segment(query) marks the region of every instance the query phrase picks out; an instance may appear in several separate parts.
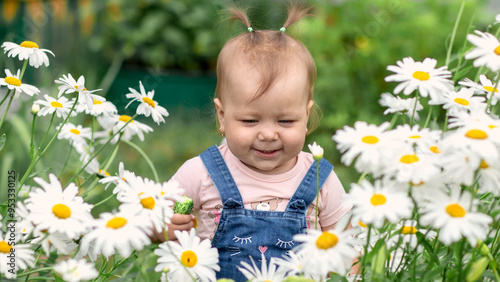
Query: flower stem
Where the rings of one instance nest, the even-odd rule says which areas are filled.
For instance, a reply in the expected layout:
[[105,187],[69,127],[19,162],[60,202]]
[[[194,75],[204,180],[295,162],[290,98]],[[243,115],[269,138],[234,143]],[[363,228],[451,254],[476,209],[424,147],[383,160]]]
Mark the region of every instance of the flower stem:
[[122,130],[136,117],[137,117],[138,114],[135,114],[132,118],[123,125],[119,130],[109,137],[107,141],[103,144],[99,150],[92,155],[89,159],[80,169],[69,181],[68,183],[71,183],[87,166],[102,150],[106,147],[117,134],[122,134]]
[[23,66],[23,67],[20,74],[19,79],[20,80],[22,80],[22,78],[26,69],[26,68],[28,61],[29,60],[25,60]]
[[135,144],[127,140],[124,140],[122,141],[129,145],[133,148],[137,150],[144,158],[150,167],[153,173],[155,181],[160,183],[159,178],[157,172],[152,162],[149,158],[141,148]]
[[433,106],[430,106],[429,109],[427,117],[424,125],[423,128],[427,128],[429,122],[432,115],[432,112]]
[[459,12],[455,22],[453,30],[451,36],[447,52],[445,64],[448,68],[449,64],[451,55],[452,48],[455,38],[460,20],[461,19],[465,4],[465,0],[462,0],[462,4],[461,4]]
[[415,97],[415,101],[413,109],[412,114],[410,121],[410,126],[414,125],[413,124],[415,115],[418,102],[420,96],[418,92],[417,91],[417,95]]
[[0,103],[0,107],[8,97],[11,91],[11,89],[9,89],[5,96]]
[[315,160],[316,164],[316,184],[317,188],[316,195],[315,214],[315,229],[317,229],[319,213],[319,207],[318,209],[319,199],[319,161],[317,160]]
[[70,149],[68,153],[68,155],[64,164],[60,172],[59,177],[60,179],[66,167],[71,155],[73,148],[72,144],[71,146],[70,144]]
[[[45,135],[44,138],[43,138],[34,160],[30,163],[30,165],[23,176],[20,182],[19,183],[18,189],[21,189],[20,188],[30,174],[36,164],[41,158],[47,150],[51,145],[57,136],[60,132],[63,126],[68,120],[74,110],[76,105],[78,101],[78,95],[70,111],[67,116],[64,120],[60,125],[59,128],[53,136],[52,138],[44,149],[44,150],[40,152],[41,147],[44,139],[45,139]],[[54,112],[49,128],[50,130],[50,127],[54,118],[55,112]],[[17,194],[20,191],[16,191]],[[49,130],[47,130],[46,135],[48,131]]]
[[[15,90],[14,92],[11,96],[5,111],[3,116],[1,120],[0,121],[0,130],[2,126],[5,118],[12,102],[15,95]],[[6,97],[11,93],[10,88],[9,91],[7,93]]]
[[37,115],[38,114],[34,114],[33,117],[32,124],[30,146],[30,150],[29,152],[31,162],[34,158],[35,140],[34,142],[35,128],[35,123]]

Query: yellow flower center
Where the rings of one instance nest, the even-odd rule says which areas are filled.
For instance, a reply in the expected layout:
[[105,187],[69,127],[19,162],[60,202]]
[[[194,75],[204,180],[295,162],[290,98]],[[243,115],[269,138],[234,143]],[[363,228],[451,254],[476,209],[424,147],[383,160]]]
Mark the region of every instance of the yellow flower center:
[[375,136],[367,135],[369,136],[365,136],[360,140],[363,142],[369,144],[375,144],[379,142],[379,138]]
[[412,186],[417,187],[422,185],[426,183],[423,181],[421,181],[417,183],[411,182],[410,183]]
[[419,71],[415,71],[413,74],[413,76],[414,78],[419,80],[421,81],[425,81],[430,79],[430,76],[428,72]]
[[51,102],[51,105],[52,107],[63,108],[63,105],[60,103],[56,101],[52,101],[54,102]]
[[493,125],[489,125],[487,126],[491,129],[493,129],[497,127],[497,125],[495,125],[491,124]]
[[483,169],[485,169],[489,167],[489,166],[483,159],[480,164],[480,168]]
[[493,92],[499,92],[498,89],[495,89],[491,86],[483,86],[483,87],[486,91]]
[[386,203],[386,197],[384,195],[380,194],[374,194],[371,198],[370,203],[375,206],[382,205]]
[[437,154],[442,152],[441,151],[439,147],[437,146],[432,146],[428,149],[432,152]]
[[408,138],[413,139],[419,139],[422,137],[419,135],[411,135],[413,136],[409,136]]
[[70,132],[76,135],[79,135],[81,132],[79,130],[75,129],[70,129]]
[[455,217],[464,217],[466,213],[465,209],[458,204],[456,203],[452,204],[451,204],[446,207],[446,211],[450,216]]
[[338,242],[338,237],[334,234],[325,231],[320,235],[316,241],[316,244],[317,248],[325,250],[334,247]]
[[98,100],[94,99],[93,105],[94,103],[94,105],[98,105],[102,104],[102,102]]
[[67,206],[64,204],[57,204],[53,206],[52,211],[55,216],[61,219],[65,219],[70,217],[71,215],[71,209]]
[[126,123],[126,122],[130,121],[131,124],[133,121],[131,117],[127,115],[123,115],[121,116],[120,116],[119,120]]
[[154,108],[155,108],[155,102],[151,99],[148,97],[143,97],[142,100],[149,105]]
[[494,49],[494,53],[500,56],[500,45],[498,46]]
[[0,241],[0,253],[10,253],[12,248],[6,241]]
[[35,42],[29,41],[23,41],[20,45],[21,47],[28,48],[35,48],[39,49],[39,47]]
[[366,224],[361,221],[358,221],[358,224],[363,227],[365,228],[368,226]]
[[[79,87],[78,85],[77,85],[74,86],[77,91]],[[83,91],[87,90],[84,86]]]
[[468,106],[469,105],[469,101],[465,99],[461,98],[455,98],[454,101],[455,102],[458,104],[465,106]]
[[110,176],[109,172],[108,172],[104,170],[99,169],[99,174],[105,175],[106,176]]
[[146,197],[148,198],[144,198],[140,201],[143,207],[147,209],[153,209],[155,206],[155,201],[153,197]]
[[196,253],[190,250],[185,250],[181,255],[181,262],[184,266],[189,267],[194,267],[197,263],[198,259]]
[[416,234],[417,232],[417,228],[416,228],[412,226],[405,226],[401,228],[401,233],[404,234]]
[[405,155],[400,158],[400,162],[407,164],[409,164],[414,163],[419,161],[419,159],[416,154],[411,154],[413,155]]
[[115,217],[113,218],[107,222],[106,227],[116,229],[118,229],[124,226],[127,222],[127,221],[125,218],[121,217]]
[[488,137],[487,133],[482,130],[477,129],[473,129],[466,132],[465,136],[472,139],[487,139]]
[[11,84],[9,85],[19,86],[21,85],[21,81],[18,78],[14,77],[7,77],[4,79],[6,83]]

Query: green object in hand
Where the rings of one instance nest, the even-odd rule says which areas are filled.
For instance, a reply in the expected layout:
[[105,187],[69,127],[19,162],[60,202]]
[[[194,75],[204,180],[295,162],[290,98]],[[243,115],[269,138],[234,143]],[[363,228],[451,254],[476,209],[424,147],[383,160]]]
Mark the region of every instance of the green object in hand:
[[174,206],[173,209],[174,213],[188,215],[186,214],[191,214],[193,206],[193,200],[185,195],[181,197],[181,200],[177,201]]

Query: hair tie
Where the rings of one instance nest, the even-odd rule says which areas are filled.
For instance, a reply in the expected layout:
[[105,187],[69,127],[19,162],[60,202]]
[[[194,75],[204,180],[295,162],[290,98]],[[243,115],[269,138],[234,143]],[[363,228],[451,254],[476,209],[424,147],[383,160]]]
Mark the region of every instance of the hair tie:
[[249,27],[246,29],[250,32],[253,32],[255,30],[251,27]]
[[281,27],[280,30],[281,32],[285,32],[286,30],[286,28],[285,27]]

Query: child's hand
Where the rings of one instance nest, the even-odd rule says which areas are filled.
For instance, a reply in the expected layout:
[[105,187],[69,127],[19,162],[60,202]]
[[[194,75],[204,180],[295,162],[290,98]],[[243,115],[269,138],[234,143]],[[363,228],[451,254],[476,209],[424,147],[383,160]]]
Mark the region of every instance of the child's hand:
[[[177,240],[177,239],[174,233],[175,230],[185,231],[189,231],[194,225],[195,216],[191,214],[186,215],[180,214],[174,214],[171,219],[171,223],[167,224],[168,230],[167,232],[168,236],[168,240]],[[159,243],[164,242],[166,238],[164,234],[165,230],[162,230],[162,232],[157,232],[153,227],[150,238],[153,243]]]

